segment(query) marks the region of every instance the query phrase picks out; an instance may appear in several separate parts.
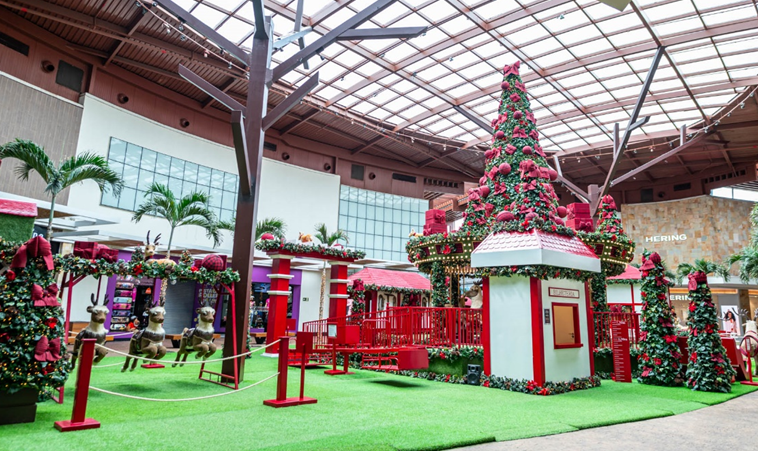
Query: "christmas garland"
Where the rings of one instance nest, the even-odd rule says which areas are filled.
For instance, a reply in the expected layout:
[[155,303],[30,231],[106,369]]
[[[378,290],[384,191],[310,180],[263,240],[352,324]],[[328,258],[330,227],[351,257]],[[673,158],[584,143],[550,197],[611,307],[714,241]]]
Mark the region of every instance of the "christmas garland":
[[671,308],[667,296],[667,289],[670,283],[664,276],[665,267],[659,255],[645,250],[642,259],[643,264],[640,268],[642,272],[642,281],[641,294],[643,301],[639,343],[640,353],[638,360],[642,371],[639,378],[639,382],[652,385],[673,386],[679,386],[683,382],[679,360],[681,356],[678,344],[678,339]]
[[603,312],[609,311],[607,301],[606,278],[603,273],[596,273],[589,279],[590,283],[592,304],[594,311]]
[[404,296],[415,295],[427,295],[431,294],[432,290],[405,288],[407,287],[401,287],[385,286],[383,285],[379,286],[372,284],[366,284],[364,288],[366,292],[367,291],[379,291],[392,293],[396,293]]
[[264,252],[269,252],[284,251],[295,254],[317,254],[323,256],[340,258],[361,259],[365,257],[365,252],[359,250],[349,249],[345,249],[338,247],[327,247],[322,244],[308,243],[297,243],[287,242],[283,240],[275,239],[269,239],[267,240],[260,240],[255,243],[255,248]]
[[442,307],[450,302],[449,291],[449,278],[445,275],[442,263],[438,262],[433,262],[430,273],[430,279],[432,287],[432,304],[436,307]]
[[691,301],[689,305],[690,313],[687,320],[689,328],[688,349],[690,354],[686,372],[686,385],[693,390],[712,392],[731,393],[731,379],[737,375],[728,359],[719,334],[716,308],[712,301],[712,297],[705,272],[699,271],[689,274],[689,293]]
[[640,284],[642,280],[638,279],[614,279],[608,278],[605,283],[608,285],[623,284]]
[[348,286],[347,291],[349,296],[353,301],[351,308],[352,314],[357,314],[364,313],[366,309],[365,306],[365,287],[361,279],[355,279],[352,284]]
[[445,348],[427,348],[429,360],[434,359],[446,360],[452,363],[461,358],[469,360],[474,360],[483,359],[484,355],[483,347],[469,346],[455,346],[457,347]]

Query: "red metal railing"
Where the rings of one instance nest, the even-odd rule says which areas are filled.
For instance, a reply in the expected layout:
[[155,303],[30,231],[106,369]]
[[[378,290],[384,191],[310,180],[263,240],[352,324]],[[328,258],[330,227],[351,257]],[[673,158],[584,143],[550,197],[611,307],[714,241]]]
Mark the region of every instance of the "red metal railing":
[[606,347],[612,347],[611,321],[624,321],[628,323],[629,337],[629,344],[633,345],[638,343],[640,332],[640,313],[622,313],[600,312],[593,312],[594,323],[595,327],[595,345],[597,348]]
[[415,345],[438,347],[461,345],[482,346],[482,316],[481,309],[453,308],[398,307],[382,311],[351,315],[346,317],[318,320],[303,323],[301,330],[314,333],[314,348],[326,348],[328,344],[327,331],[327,323],[341,323],[360,326],[360,342],[356,347],[387,348]]

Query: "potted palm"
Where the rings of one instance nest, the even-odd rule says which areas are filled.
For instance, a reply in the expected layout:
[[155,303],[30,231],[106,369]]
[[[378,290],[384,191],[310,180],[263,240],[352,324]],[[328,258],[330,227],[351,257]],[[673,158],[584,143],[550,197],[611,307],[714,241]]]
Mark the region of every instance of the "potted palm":
[[[337,243],[340,240],[344,240],[346,244],[349,242],[347,233],[343,230],[339,229],[332,233],[329,232],[325,224],[321,223],[316,226],[314,237],[316,239],[325,246],[330,247]],[[323,312],[325,300],[325,293],[327,273],[327,262],[324,260],[323,265],[321,281],[319,313],[319,319],[323,319]]]

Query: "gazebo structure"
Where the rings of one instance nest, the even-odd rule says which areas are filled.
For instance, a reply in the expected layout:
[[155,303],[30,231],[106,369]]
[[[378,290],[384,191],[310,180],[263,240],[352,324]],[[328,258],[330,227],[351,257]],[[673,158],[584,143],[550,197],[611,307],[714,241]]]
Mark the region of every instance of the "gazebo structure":
[[641,273],[639,269],[631,265],[627,264],[623,273],[606,279],[608,300],[608,307],[613,310],[617,307],[624,311],[635,312],[639,312],[642,306],[640,290],[641,277]]
[[380,311],[391,307],[408,306],[421,306],[426,307],[430,306],[431,296],[431,284],[430,280],[417,273],[374,268],[366,268],[348,277],[351,285],[357,280],[362,280],[368,311]]

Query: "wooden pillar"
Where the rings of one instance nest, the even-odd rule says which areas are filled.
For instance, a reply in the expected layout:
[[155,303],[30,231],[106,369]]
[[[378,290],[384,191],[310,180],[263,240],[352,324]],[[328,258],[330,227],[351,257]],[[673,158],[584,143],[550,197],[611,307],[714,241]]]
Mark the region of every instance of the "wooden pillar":
[[[290,269],[292,256],[284,255],[271,255],[272,261],[273,259],[271,272],[268,276],[271,281],[269,292],[269,306],[266,344],[269,345],[281,337],[286,335],[287,313],[289,297],[291,292],[289,288],[289,281],[293,277],[290,273]],[[275,345],[267,349],[267,354],[275,354],[278,348]]]

